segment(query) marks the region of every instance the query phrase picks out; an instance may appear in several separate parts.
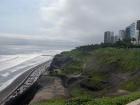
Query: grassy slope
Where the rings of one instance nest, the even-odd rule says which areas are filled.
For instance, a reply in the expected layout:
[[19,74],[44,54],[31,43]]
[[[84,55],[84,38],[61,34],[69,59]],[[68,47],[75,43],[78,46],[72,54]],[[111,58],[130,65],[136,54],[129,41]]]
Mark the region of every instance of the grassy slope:
[[[88,62],[95,59],[96,61],[96,65],[94,65],[94,69],[99,69],[97,70],[102,69],[96,66],[102,66],[100,67],[107,65],[113,64],[114,63],[118,64],[117,66],[121,67],[121,71],[124,72],[132,71],[136,70],[140,68],[140,50],[138,49],[136,50],[135,48],[134,50],[130,49],[124,49],[108,48],[100,48],[102,49],[98,49],[93,51],[88,52],[84,52],[76,50],[69,52],[64,53],[65,55],[75,57],[73,58],[77,58],[77,62],[76,59],[72,64],[66,65],[66,68],[63,69],[66,70],[62,72],[68,71],[67,68],[70,69],[71,65],[73,66],[71,67],[76,67],[80,68],[78,70],[81,70],[84,63],[88,63],[88,64],[91,62]],[[76,72],[77,72],[77,70],[77,69],[73,71]],[[72,73],[71,71],[68,73]],[[68,65],[70,67],[67,67]],[[93,66],[92,67],[93,69]]]
[[94,99],[90,97],[84,97],[74,98],[70,100],[67,101],[63,99],[59,99],[46,101],[37,103],[35,104],[31,104],[34,105],[125,105],[130,102],[135,100],[136,99],[140,98],[140,93],[133,93],[131,94],[126,96],[122,96],[113,98],[102,98]]
[[[98,48],[100,49],[92,50],[88,51],[78,50],[77,49],[70,52],[64,52],[63,55],[66,55],[71,57],[75,59],[70,63],[61,68],[61,74],[66,75],[77,74],[81,73],[86,78],[88,78],[87,84],[91,85],[91,87],[94,83],[97,87],[103,88],[101,92],[103,96],[108,90],[112,88],[111,86],[107,86],[102,83],[104,81],[109,81],[113,78],[110,78],[112,73],[117,74],[121,74],[125,75],[133,73],[139,70],[140,70],[140,50],[138,49],[126,49],[108,48]],[[85,99],[80,98],[80,100],[84,103],[79,105],[124,105],[129,102],[138,98],[140,98],[140,93],[135,94],[131,94],[127,96],[123,96],[114,98],[107,98],[93,99],[94,95],[89,93],[91,93],[91,91],[85,90],[79,87],[73,87],[70,92],[72,97],[72,98],[79,97],[82,95],[84,97],[92,97],[89,99],[90,100],[85,102]],[[132,92],[133,92],[138,90],[140,86],[140,80],[139,75],[137,76],[138,75],[134,76],[135,77],[128,76],[126,80],[116,83],[119,90],[120,89],[126,90]],[[37,105],[60,105],[64,105],[66,101],[62,100],[51,100],[51,101],[40,104],[34,104]],[[73,101],[71,105],[78,105],[80,104],[76,104],[77,100]]]
[[[94,84],[106,79],[110,76],[109,73],[117,73],[126,74],[135,72],[139,70],[140,70],[140,50],[138,49],[125,49],[107,48],[103,48],[88,52],[84,52],[76,50],[69,52],[63,53],[65,54],[72,57],[77,58],[74,62],[67,65],[62,69],[62,73],[65,74],[76,74],[81,73],[85,76],[86,76],[90,77],[90,81],[94,83]],[[140,87],[140,80],[139,76],[136,76],[136,77],[129,79],[125,81],[120,84],[122,88],[127,90],[130,91],[134,91]]]
[[[65,74],[77,74],[82,72],[84,76],[86,75],[91,78],[90,79],[91,83],[98,83],[103,80],[107,79],[109,71],[112,72],[123,73],[134,72],[140,69],[140,50],[138,49],[125,49],[107,48],[101,48],[103,49],[98,49],[94,51],[86,52],[76,50],[69,52],[64,53],[65,55],[74,57],[75,58],[77,59],[72,62],[73,63],[68,64],[63,68],[62,69],[62,73]],[[124,89],[132,91],[135,91],[139,86],[140,88],[140,84],[139,82],[140,78],[136,77],[135,78],[131,78],[131,80],[128,80],[122,83],[121,82],[121,87]]]

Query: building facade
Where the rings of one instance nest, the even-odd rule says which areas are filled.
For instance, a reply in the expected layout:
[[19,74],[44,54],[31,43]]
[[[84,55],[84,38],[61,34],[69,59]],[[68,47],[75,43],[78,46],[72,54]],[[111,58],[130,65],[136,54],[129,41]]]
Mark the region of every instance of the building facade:
[[115,43],[120,40],[120,38],[117,34],[115,37],[114,35],[114,43]]
[[139,44],[140,46],[140,20],[138,20],[136,26],[136,31],[137,29],[136,36],[136,44]]
[[114,32],[108,31],[107,30],[104,34],[104,43],[114,43]]
[[131,31],[130,26],[128,26],[127,28],[126,26],[125,34],[125,38],[123,39],[127,40],[131,39],[131,37],[130,32],[131,34],[130,29]]
[[118,39],[123,40],[125,39],[125,30],[120,30],[119,32],[119,36],[116,36]]
[[130,42],[137,45],[140,45],[140,20],[136,20],[138,21],[134,22],[125,28],[125,30],[121,30],[119,31],[119,35],[114,36],[114,32],[108,31],[107,30],[104,34],[104,43],[114,43],[120,40]]
[[125,39],[131,39],[131,42],[134,44],[140,44],[140,20],[137,21],[133,23],[129,26],[126,28],[126,34]]

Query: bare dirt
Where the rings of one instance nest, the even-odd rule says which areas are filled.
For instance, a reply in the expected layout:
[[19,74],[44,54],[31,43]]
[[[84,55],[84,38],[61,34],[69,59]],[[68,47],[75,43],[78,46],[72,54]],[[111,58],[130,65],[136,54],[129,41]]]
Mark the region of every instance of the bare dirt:
[[62,85],[62,81],[61,79],[56,77],[42,76],[40,80],[38,82],[41,88],[40,89],[36,94],[32,100],[31,103],[37,103],[35,102],[45,101],[51,99],[64,98],[68,97],[68,93],[66,88]]

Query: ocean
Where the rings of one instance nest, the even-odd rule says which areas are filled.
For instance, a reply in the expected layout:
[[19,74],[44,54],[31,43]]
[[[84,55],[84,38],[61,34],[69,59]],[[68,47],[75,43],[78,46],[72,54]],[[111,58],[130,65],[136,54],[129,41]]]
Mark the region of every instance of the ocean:
[[0,54],[0,91],[1,91],[11,84],[15,79],[25,72],[38,65],[49,60],[52,60],[54,55],[58,54],[59,53],[63,51],[61,50],[48,50],[41,52],[41,50],[39,54],[39,52],[23,53],[24,54],[20,53],[10,54],[11,53],[7,54],[9,53],[4,54]]

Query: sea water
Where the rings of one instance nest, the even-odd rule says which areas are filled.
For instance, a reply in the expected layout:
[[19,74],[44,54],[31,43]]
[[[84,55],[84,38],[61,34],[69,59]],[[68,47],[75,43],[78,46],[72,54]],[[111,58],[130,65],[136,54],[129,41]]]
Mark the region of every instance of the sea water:
[[54,51],[49,51],[41,53],[26,54],[22,54],[6,55],[0,55],[0,91],[1,91],[7,87],[9,85],[18,77],[25,72],[38,65],[42,63],[47,61],[52,60],[54,55],[61,52],[60,50],[54,50],[56,51],[52,50]]

